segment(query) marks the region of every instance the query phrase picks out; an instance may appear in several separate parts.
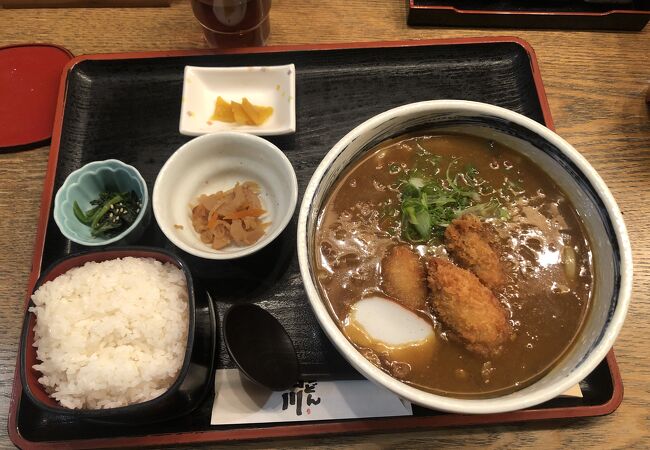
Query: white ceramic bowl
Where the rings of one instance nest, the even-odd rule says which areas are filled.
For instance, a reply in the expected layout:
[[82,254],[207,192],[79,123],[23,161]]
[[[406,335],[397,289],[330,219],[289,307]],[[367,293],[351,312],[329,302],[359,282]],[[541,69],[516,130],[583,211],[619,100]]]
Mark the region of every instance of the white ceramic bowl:
[[[253,135],[234,132],[224,132],[200,136],[181,146],[164,164],[155,181],[152,198],[154,215],[163,233],[175,245],[186,252],[199,257],[216,260],[233,259],[251,254],[266,246],[282,232],[289,222],[295,210],[297,199],[297,181],[292,165],[284,153],[269,141]],[[232,188],[236,182],[254,181],[260,185],[263,206],[267,212],[262,218],[271,222],[264,236],[253,245],[242,247],[231,245],[217,251],[202,242],[192,226],[190,205],[201,194],[212,194],[218,191]]]
[[[603,359],[612,346],[622,326],[629,304],[632,280],[632,260],[629,240],[621,214],[609,190],[601,178],[581,154],[559,136],[537,122],[509,110],[486,104],[464,101],[440,100],[410,104],[393,109],[372,118],[352,130],[333,147],[316,170],[306,190],[300,211],[298,227],[298,253],[301,272],[309,300],[320,324],[332,342],[348,361],[367,378],[389,389],[399,396],[422,406],[449,412],[481,414],[505,412],[530,407],[554,398],[585,378]],[[488,399],[469,399],[451,398],[424,392],[401,382],[379,369],[361,355],[342,333],[330,314],[328,307],[322,300],[315,282],[313,266],[314,238],[318,216],[331,188],[341,173],[364,152],[385,139],[423,128],[466,133],[498,141],[525,155],[544,170],[561,188],[576,208],[591,238],[596,284],[591,310],[575,343],[550,372],[530,386],[510,394]]]

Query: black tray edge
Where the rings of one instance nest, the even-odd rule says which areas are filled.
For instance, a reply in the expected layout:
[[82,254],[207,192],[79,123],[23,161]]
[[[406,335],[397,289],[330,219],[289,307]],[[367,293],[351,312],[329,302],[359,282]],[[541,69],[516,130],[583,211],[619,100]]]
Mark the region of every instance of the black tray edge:
[[589,30],[640,31],[650,22],[650,10],[612,10],[604,13],[582,12],[573,12],[569,13],[556,11],[534,12],[511,11],[463,10],[448,6],[431,6],[418,4],[418,0],[408,0],[408,7],[407,24],[411,26],[467,27],[488,28],[548,29]]

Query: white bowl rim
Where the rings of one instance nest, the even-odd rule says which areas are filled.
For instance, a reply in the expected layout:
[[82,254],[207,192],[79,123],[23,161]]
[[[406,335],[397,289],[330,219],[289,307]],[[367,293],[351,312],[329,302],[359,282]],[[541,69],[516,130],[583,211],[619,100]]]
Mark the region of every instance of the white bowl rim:
[[[240,258],[255,253],[273,241],[286,227],[292,218],[296,208],[297,202],[298,188],[296,175],[292,165],[287,156],[276,145],[265,139],[253,134],[231,131],[222,131],[198,136],[188,141],[176,150],[167,160],[159,172],[155,181],[152,196],[152,207],[156,221],[164,235],[176,246],[189,254],[199,257],[212,260],[230,260]],[[264,147],[269,151],[280,161],[285,173],[289,178],[291,189],[289,201],[289,207],[278,222],[278,226],[274,228],[272,233],[266,234],[254,244],[246,247],[241,247],[238,251],[226,253],[214,252],[199,249],[188,245],[176,238],[168,223],[160,220],[159,199],[157,194],[161,181],[173,162],[192,149],[197,143],[206,140],[221,139],[231,137],[245,140]]]
[[[116,242],[124,238],[132,232],[140,223],[146,213],[149,201],[148,185],[136,167],[117,159],[112,158],[107,160],[93,161],[73,171],[65,180],[57,192],[54,199],[54,209],[52,214],[55,222],[61,233],[68,239],[78,244],[88,247],[106,246]],[[143,188],[143,196],[140,211],[134,222],[126,229],[119,234],[108,239],[93,241],[86,241],[78,239],[67,232],[65,228],[55,213],[61,206],[62,200],[61,198],[64,188],[74,181],[82,173],[89,169],[97,167],[100,168],[107,165],[107,163],[113,163],[124,168],[128,171],[132,171],[136,178]]]
[[[447,412],[466,414],[483,414],[507,412],[527,408],[542,403],[558,396],[588,376],[607,355],[620,331],[629,305],[632,285],[632,256],[630,244],[623,218],[613,196],[601,177],[582,155],[566,141],[548,128],[529,118],[505,108],[477,102],[460,100],[432,100],[404,105],[391,109],[369,119],[356,127],[342,138],[327,154],[315,171],[306,189],[300,209],[297,231],[297,244],[300,269],[307,296],[321,326],[329,338],[352,365],[367,378],[387,388],[402,398],[423,406]],[[417,389],[399,381],[375,366],[358,352],[336,325],[311,278],[309,256],[307,252],[307,231],[306,226],[315,193],[327,170],[343,150],[357,137],[379,126],[390,119],[407,113],[438,112],[448,112],[459,111],[499,117],[520,125],[534,132],[555,146],[580,169],[592,185],[605,206],[615,232],[621,255],[620,268],[621,279],[617,306],[601,341],[578,368],[568,376],[558,382],[520,398],[510,398],[464,399],[440,396]]]

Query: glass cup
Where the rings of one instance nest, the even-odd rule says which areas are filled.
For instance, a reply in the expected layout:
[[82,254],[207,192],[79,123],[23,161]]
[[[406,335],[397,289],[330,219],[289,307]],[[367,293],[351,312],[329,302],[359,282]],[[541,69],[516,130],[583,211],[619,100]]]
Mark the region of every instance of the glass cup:
[[261,46],[265,44],[270,32],[270,21],[269,14],[271,6],[271,0],[190,0],[194,14],[202,26],[206,40],[212,46],[218,48],[227,48],[251,46]]

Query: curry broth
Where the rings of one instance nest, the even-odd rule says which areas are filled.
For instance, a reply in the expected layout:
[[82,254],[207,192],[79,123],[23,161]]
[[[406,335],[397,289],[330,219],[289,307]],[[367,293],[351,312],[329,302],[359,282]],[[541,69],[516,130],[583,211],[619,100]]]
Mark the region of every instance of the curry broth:
[[[420,355],[419,363],[412,365],[408,374],[395,373],[392,362],[368,349],[359,348],[368,359],[403,381],[433,393],[456,396],[487,396],[522,388],[547,371],[570,346],[577,334],[585,317],[593,290],[591,250],[584,228],[567,198],[545,173],[528,160],[505,146],[476,137],[457,134],[430,134],[420,133],[401,136],[383,143],[372,149],[340,177],[333,189],[319,218],[316,237],[316,272],[319,288],[330,305],[331,312],[341,328],[352,304],[360,299],[373,294],[388,297],[381,289],[381,261],[389,248],[404,241],[401,237],[399,202],[399,186],[406,176],[416,173],[429,177],[445,177],[448,166],[459,170],[470,164],[478,171],[478,189],[485,201],[496,196],[511,215],[507,220],[489,219],[504,250],[504,263],[508,270],[508,285],[496,295],[508,311],[515,334],[498,357],[487,360],[465,349],[463,345],[448,338],[446,331],[429,308],[416,312],[432,322],[438,337],[433,353]],[[426,245],[411,245],[420,254],[446,256],[443,244],[434,240]]]

